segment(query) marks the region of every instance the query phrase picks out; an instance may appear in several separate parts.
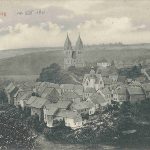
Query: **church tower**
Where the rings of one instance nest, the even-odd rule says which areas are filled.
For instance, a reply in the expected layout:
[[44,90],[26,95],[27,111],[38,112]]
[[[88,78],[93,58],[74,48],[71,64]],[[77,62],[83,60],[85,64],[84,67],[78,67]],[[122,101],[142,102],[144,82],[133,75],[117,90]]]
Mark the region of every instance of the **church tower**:
[[73,50],[72,45],[69,37],[67,33],[67,37],[64,45],[64,69],[67,69],[72,66],[78,67],[82,67],[84,66],[84,62],[82,57],[83,43],[80,37],[80,34],[78,38],[74,49]]
[[79,36],[76,43],[75,47],[76,55],[76,62],[75,66],[78,67],[84,67],[83,54],[83,43],[81,39],[80,34]]
[[66,69],[71,66],[72,66],[72,53],[73,51],[71,42],[69,37],[67,33],[67,37],[64,44],[64,69]]

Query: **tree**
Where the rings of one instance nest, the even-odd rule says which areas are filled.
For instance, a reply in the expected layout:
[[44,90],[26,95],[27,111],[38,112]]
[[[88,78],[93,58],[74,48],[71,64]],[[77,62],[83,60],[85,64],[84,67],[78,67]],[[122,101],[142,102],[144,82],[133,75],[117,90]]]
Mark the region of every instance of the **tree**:
[[133,128],[134,120],[133,122],[132,111],[132,107],[129,101],[125,101],[127,102],[124,102],[121,106],[119,113],[119,114],[118,129],[122,131],[125,130],[129,130]]
[[68,73],[62,70],[61,69],[61,68],[58,64],[54,63],[52,64],[48,67],[47,68],[43,68],[41,73],[40,74],[39,80],[38,78],[37,81],[46,82],[50,82],[59,84],[66,83],[70,83],[72,82],[72,78],[70,77]]

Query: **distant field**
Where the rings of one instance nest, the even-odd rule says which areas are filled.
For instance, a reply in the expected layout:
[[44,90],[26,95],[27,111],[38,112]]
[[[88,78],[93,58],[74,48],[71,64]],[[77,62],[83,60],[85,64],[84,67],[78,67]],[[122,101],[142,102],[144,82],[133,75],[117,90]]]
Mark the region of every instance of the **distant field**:
[[[28,53],[25,53],[3,59],[0,59],[0,76],[7,75],[38,75],[41,71],[43,67],[46,67],[55,62],[61,65],[63,65],[63,57],[64,57],[62,49],[58,49],[53,51],[51,50],[38,50],[34,49],[34,52],[29,50],[28,49]],[[84,58],[86,62],[94,62],[100,60],[101,58],[105,58],[109,60],[122,60],[126,61],[135,59],[139,57],[148,58],[150,58],[150,47],[138,47],[132,48],[127,46],[119,47],[95,47],[89,46],[91,47],[87,47],[84,51]]]

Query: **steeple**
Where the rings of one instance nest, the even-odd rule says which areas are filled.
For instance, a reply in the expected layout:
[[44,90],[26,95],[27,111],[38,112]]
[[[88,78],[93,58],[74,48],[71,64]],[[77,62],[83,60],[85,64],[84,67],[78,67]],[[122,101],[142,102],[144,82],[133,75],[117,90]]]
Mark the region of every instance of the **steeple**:
[[68,34],[67,32],[67,36],[64,46],[64,50],[72,50],[72,45],[70,39],[68,35]]
[[80,50],[83,49],[83,43],[81,39],[80,34],[79,34],[76,44],[75,48],[76,50]]

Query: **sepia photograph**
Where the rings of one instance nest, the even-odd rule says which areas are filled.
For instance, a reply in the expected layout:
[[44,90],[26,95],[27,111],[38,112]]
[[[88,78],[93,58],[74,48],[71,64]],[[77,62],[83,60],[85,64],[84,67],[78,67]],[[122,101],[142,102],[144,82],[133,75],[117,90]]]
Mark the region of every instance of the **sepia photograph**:
[[150,0],[0,0],[0,150],[150,150]]

